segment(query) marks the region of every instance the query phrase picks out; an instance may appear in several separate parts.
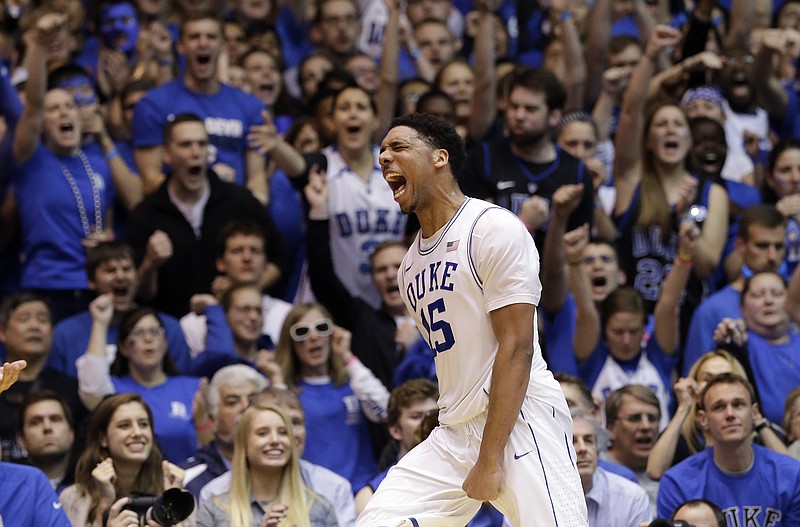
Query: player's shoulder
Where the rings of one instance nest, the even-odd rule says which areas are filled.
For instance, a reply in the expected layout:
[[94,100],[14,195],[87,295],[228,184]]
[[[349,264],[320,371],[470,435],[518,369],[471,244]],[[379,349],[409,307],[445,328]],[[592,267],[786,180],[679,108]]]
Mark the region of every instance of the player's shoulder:
[[488,231],[495,235],[500,236],[511,233],[520,232],[527,232],[520,219],[509,210],[489,202],[474,198],[469,198],[465,208],[469,211],[468,215],[474,218],[472,230],[474,234]]

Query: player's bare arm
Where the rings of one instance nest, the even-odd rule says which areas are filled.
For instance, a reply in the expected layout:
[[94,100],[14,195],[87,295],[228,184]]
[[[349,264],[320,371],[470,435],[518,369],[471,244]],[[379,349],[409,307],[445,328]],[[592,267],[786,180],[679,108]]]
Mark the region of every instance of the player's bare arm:
[[487,419],[477,462],[468,475],[462,487],[469,497],[481,501],[493,500],[498,497],[502,473],[501,463],[504,449],[514,426],[524,400],[530,376],[530,370],[533,353],[533,330],[535,306],[531,304],[512,304],[492,311],[490,315],[493,331],[499,341],[499,346],[493,367]]

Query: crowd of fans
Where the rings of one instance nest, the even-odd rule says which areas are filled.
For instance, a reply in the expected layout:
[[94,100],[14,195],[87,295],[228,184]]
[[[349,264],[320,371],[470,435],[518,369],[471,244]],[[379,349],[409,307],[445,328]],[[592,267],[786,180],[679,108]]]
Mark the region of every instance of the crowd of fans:
[[[447,352],[449,337],[433,319],[422,335],[411,321],[396,276],[417,222],[401,212],[381,174],[378,145],[394,117],[418,111],[450,121],[467,145],[468,161],[458,178],[464,193],[512,210],[533,235],[540,253],[543,291],[538,310],[542,351],[574,412],[573,442],[592,527],[643,525],[660,516],[697,526],[800,525],[800,80],[800,0],[5,0],[0,17],[0,355],[6,364],[0,383],[0,525],[129,525],[138,521],[129,496],[186,487],[198,503],[185,525],[351,526],[391,466],[429,432],[436,414],[435,354]],[[26,477],[41,487],[42,472],[60,497],[36,490],[44,505],[27,509]],[[487,503],[470,526],[501,526],[505,520]],[[447,269],[431,270],[430,288]]]

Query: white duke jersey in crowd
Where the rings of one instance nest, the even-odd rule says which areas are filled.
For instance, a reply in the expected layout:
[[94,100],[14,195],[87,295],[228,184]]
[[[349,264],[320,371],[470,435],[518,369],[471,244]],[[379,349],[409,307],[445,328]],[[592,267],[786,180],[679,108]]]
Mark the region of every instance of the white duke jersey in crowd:
[[[498,346],[492,327],[489,312],[514,303],[538,304],[541,292],[539,276],[539,257],[533,239],[518,218],[508,210],[478,199],[467,198],[451,220],[429,239],[422,239],[419,232],[398,271],[398,282],[405,302],[423,336],[434,351],[440,394],[438,404],[440,409],[439,420],[444,425],[451,425],[474,418],[487,408],[492,369]],[[562,393],[547,368],[540,350],[535,318],[533,319],[534,351],[527,394],[532,396],[535,383],[540,396],[544,385],[551,384],[545,392]]]
[[336,274],[351,294],[364,299],[376,308],[380,305],[380,298],[373,284],[369,266],[369,258],[375,246],[386,240],[401,239],[404,234],[407,218],[394,200],[392,191],[383,178],[382,172],[377,162],[379,153],[377,145],[372,153],[375,163],[368,182],[364,180],[349,168],[338,151],[333,146],[322,150],[327,160],[327,176],[329,191],[330,233],[331,253]]

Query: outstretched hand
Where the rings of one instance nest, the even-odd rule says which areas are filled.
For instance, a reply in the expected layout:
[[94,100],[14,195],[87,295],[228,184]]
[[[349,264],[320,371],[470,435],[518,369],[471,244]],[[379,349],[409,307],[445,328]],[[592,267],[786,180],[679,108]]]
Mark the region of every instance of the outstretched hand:
[[248,147],[252,150],[254,150],[263,155],[272,151],[280,139],[276,128],[269,112],[264,109],[261,113],[263,124],[255,125],[250,126],[247,136]]
[[328,182],[325,172],[319,169],[318,165],[314,164],[309,171],[308,182],[304,189],[304,194],[309,204],[309,218],[314,219],[327,219],[329,215],[328,204]]
[[714,342],[721,345],[730,344],[738,346],[742,346],[746,344],[748,340],[747,328],[743,319],[735,319],[726,317],[718,324],[714,331],[713,336]]
[[0,375],[0,393],[1,393],[9,388],[18,380],[21,370],[27,366],[27,362],[24,360],[18,360],[11,363],[5,362],[2,367],[2,371]]

